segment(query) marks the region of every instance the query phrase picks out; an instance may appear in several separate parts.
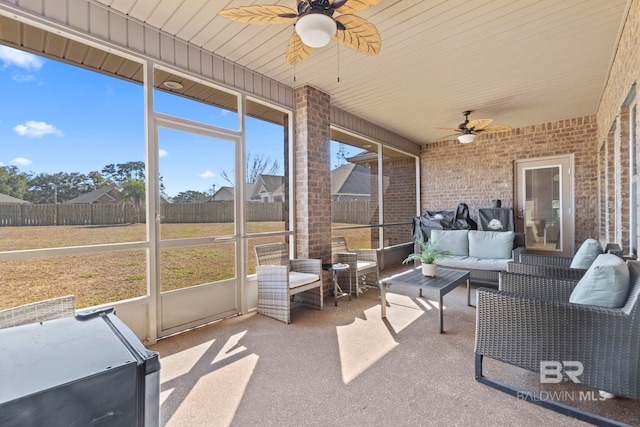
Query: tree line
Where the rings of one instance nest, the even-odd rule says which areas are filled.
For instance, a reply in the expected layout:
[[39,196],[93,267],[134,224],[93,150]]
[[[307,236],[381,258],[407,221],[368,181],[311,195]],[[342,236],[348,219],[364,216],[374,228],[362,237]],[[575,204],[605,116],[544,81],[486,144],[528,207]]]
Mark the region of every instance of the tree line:
[[[71,200],[79,196],[111,184],[116,185],[122,199],[137,205],[143,204],[145,199],[145,163],[141,161],[131,161],[126,163],[110,164],[103,167],[101,171],[92,171],[87,174],[75,172],[59,172],[52,174],[46,173],[22,172],[14,165],[0,167],[0,194],[4,194],[36,204],[59,203]],[[262,173],[276,174],[279,168],[278,162],[263,154],[254,155],[248,153],[246,161],[247,166],[246,175],[247,183],[254,183]],[[215,193],[215,185],[207,192],[191,190],[182,191],[170,199],[173,203],[189,203],[209,197]],[[232,185],[232,174],[222,170],[221,176]],[[160,193],[168,199],[162,177],[160,175]]]
[[0,193],[4,194],[36,204],[47,203],[58,203],[70,200],[94,190],[112,184],[117,186],[123,198],[137,204],[144,200],[145,190],[145,163],[138,161],[105,165],[101,171],[92,171],[87,174],[75,172],[69,172],[46,173],[22,172],[14,165],[0,167]]

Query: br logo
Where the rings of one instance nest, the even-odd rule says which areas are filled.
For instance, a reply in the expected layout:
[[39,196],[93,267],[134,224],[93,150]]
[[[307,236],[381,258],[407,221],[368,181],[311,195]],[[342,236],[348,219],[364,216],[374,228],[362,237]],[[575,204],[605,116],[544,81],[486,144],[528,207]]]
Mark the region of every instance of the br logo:
[[582,362],[577,361],[540,361],[540,383],[560,383],[565,377],[574,383],[581,383],[581,381],[577,378],[583,373],[584,369]]

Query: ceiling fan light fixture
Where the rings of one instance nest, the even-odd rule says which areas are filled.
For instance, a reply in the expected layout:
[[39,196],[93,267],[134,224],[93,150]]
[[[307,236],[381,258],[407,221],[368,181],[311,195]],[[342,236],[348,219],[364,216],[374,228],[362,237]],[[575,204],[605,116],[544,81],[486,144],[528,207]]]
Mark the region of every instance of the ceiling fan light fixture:
[[314,48],[320,48],[327,45],[335,34],[337,30],[337,25],[334,19],[327,15],[322,13],[308,13],[308,14],[301,16],[295,24],[295,30],[305,45]]
[[462,133],[464,134],[460,134],[457,138],[458,138],[459,142],[464,144],[473,142],[475,139],[476,135],[472,133]]

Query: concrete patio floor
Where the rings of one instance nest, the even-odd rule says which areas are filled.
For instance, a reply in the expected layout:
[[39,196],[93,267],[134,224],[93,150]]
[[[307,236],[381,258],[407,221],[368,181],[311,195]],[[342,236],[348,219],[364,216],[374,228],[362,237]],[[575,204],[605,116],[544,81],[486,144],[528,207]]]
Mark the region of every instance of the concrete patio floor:
[[[388,295],[387,320],[381,319],[379,290],[371,289],[352,301],[342,298],[337,308],[329,296],[322,311],[296,305],[289,325],[256,313],[228,319],[161,340],[149,349],[161,352],[161,425],[166,426],[451,426],[463,425],[468,426],[581,426],[585,423],[520,400],[481,384],[474,379],[475,308],[466,306],[466,288],[459,287],[444,297],[444,334],[438,334],[438,305],[436,295],[425,291],[425,298],[418,298],[416,288],[392,287]],[[634,400],[616,398],[604,401],[577,401],[572,404],[631,425],[640,425],[640,405]],[[485,358],[485,375],[530,389],[539,387],[539,375]],[[577,389],[563,388],[568,396]]]

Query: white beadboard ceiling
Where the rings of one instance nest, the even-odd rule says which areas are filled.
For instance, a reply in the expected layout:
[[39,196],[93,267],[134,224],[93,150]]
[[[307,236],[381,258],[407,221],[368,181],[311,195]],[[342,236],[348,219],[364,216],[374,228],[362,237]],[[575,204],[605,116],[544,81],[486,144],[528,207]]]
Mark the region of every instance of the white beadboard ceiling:
[[463,110],[474,110],[469,118],[492,118],[495,124],[505,124],[514,128],[595,114],[615,52],[615,48],[630,0],[386,0],[357,14],[376,25],[383,40],[379,55],[371,57],[349,50],[333,41],[326,47],[315,51],[310,58],[295,66],[285,65],[285,54],[288,41],[294,29],[291,24],[254,25],[232,22],[218,15],[220,10],[237,6],[274,4],[296,8],[296,0],[92,0],[97,4],[113,9],[289,86],[312,85],[330,94],[332,105],[384,127],[418,143],[428,143],[448,134],[435,127],[456,127],[463,119]]

